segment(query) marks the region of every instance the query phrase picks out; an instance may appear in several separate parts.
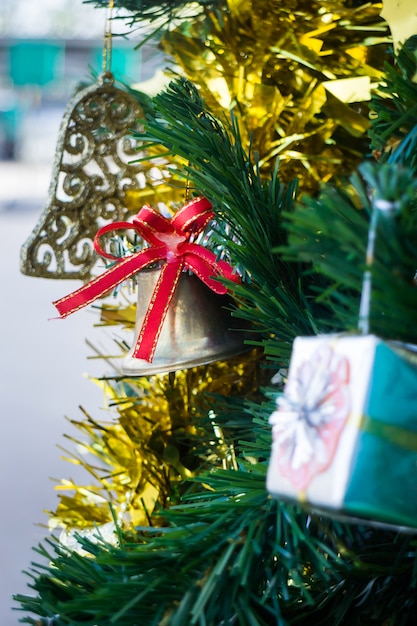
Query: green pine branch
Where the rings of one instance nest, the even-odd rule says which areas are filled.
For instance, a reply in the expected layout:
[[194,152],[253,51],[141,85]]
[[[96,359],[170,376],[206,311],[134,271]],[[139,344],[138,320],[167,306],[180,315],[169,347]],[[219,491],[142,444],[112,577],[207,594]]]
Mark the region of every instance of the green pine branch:
[[[385,338],[417,343],[417,332],[414,322],[417,303],[417,292],[414,279],[417,262],[417,234],[416,189],[417,183],[412,170],[391,163],[382,164],[367,162],[360,167],[360,173],[353,175],[343,189],[325,185],[317,198],[304,197],[294,212],[286,214],[289,237],[289,246],[280,249],[281,253],[291,258],[311,263],[312,270],[325,279],[316,289],[317,300],[324,303],[334,314],[327,319],[339,321],[339,331],[358,331],[359,306],[364,274],[367,268],[372,272],[372,286],[370,319],[371,331]],[[366,267],[366,251],[372,203],[377,197],[395,203],[398,209],[395,214],[381,215],[377,227],[375,257],[370,268]],[[326,324],[326,319],[316,321],[323,328]]]
[[381,160],[409,167],[417,175],[417,85],[416,81],[417,69],[417,34],[407,40],[401,47],[392,64],[385,63],[385,76],[383,82],[374,93],[371,102],[371,109],[373,113],[369,134],[372,148],[380,156]]
[[[412,626],[416,608],[415,586],[417,581],[416,542],[414,537],[362,526],[351,526],[303,512],[298,508],[273,501],[266,496],[264,487],[266,464],[245,462],[238,471],[216,470],[199,478],[204,489],[181,504],[162,513],[166,526],[138,529],[138,535],[119,536],[119,545],[79,537],[78,542],[88,555],[70,552],[51,539],[37,551],[47,564],[34,564],[32,570],[34,596],[15,596],[25,610],[54,621],[42,622],[59,626],[81,624],[107,626],[182,626],[232,624],[251,626],[314,624],[326,626],[380,626],[387,618],[399,626]],[[23,623],[38,624],[33,618],[24,618]],[[256,429],[264,432],[265,422]]]
[[194,85],[182,78],[171,82],[168,88],[153,99],[155,114],[147,116],[143,132],[136,136],[150,147],[156,144],[164,146],[170,154],[181,157],[186,163],[180,173],[198,193],[204,195],[212,202],[217,221],[212,238],[213,245],[220,244],[225,248],[232,263],[243,272],[245,280],[241,285],[228,284],[239,305],[234,314],[250,321],[261,336],[261,340],[254,339],[253,344],[262,346],[268,356],[278,357],[281,362],[287,362],[295,335],[317,333],[307,282],[304,286],[300,262],[287,262],[273,250],[286,242],[287,234],[283,226],[282,214],[292,210],[297,191],[297,181],[285,185],[280,182],[278,164],[269,178],[263,179],[258,171],[256,155],[247,154],[242,145],[237,117],[219,120],[209,111]]

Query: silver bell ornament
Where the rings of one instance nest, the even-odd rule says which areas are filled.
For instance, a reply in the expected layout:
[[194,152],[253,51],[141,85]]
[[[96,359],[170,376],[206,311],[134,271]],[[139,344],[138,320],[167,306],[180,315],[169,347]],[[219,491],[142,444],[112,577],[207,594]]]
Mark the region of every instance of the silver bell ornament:
[[[215,253],[195,241],[214,216],[209,199],[199,196],[189,201],[170,218],[165,217],[158,211],[147,205],[142,207],[132,222],[118,222],[104,225],[97,233],[94,242],[95,250],[102,256],[112,261],[111,266],[102,274],[76,290],[53,303],[62,317],[66,317],[110,292],[118,285],[135,276],[138,288],[138,299],[135,340],[132,349],[122,364],[122,373],[129,375],[147,375],[184,369],[231,357],[245,351],[243,332],[234,332],[229,329],[237,326],[225,309],[231,303],[227,293],[227,287],[216,279],[222,277],[237,284],[241,280],[229,263],[216,257]],[[134,230],[149,244],[123,257],[116,257],[101,246],[100,240],[103,235],[120,230]]]
[[121,370],[125,375],[139,376],[150,375],[194,367],[216,361],[228,359],[251,349],[244,344],[244,328],[241,321],[232,317],[226,307],[232,302],[228,295],[218,295],[208,288],[198,277],[188,272],[182,272],[171,301],[157,342],[152,362],[133,356],[135,345],[143,324],[161,269],[152,269],[139,272],[137,276],[137,285],[138,295],[135,330],[132,348],[122,362]]

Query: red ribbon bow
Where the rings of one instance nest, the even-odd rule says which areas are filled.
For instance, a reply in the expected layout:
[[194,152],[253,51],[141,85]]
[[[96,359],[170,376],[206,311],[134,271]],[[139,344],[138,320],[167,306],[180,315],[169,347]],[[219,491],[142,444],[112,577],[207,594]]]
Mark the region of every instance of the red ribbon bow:
[[[95,250],[102,256],[117,261],[117,264],[75,291],[53,303],[62,319],[98,299],[121,283],[146,267],[160,261],[166,261],[162,268],[157,282],[132,356],[152,362],[160,332],[181,273],[186,267],[195,274],[213,291],[218,294],[226,294],[227,288],[219,282],[214,280],[213,276],[221,276],[238,283],[239,279],[233,272],[233,268],[226,262],[217,259],[214,253],[202,246],[189,241],[191,235],[197,236],[213,217],[212,206],[206,198],[198,197],[187,203],[170,219],[166,218],[149,206],[142,207],[132,222],[117,222],[106,225],[97,232],[94,241]],[[122,259],[106,253],[101,247],[98,239],[107,232],[121,229],[135,229],[143,239],[149,242],[151,246]]]

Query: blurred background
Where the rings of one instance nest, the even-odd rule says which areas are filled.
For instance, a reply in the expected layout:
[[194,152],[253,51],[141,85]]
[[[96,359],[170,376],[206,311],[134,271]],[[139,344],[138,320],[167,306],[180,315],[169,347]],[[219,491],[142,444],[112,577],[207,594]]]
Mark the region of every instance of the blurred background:
[[[98,420],[106,418],[102,391],[87,376],[103,376],[103,364],[93,360],[85,341],[87,337],[99,344],[99,329],[94,328],[95,318],[86,310],[64,321],[49,320],[57,314],[51,303],[80,285],[79,281],[59,281],[23,276],[19,269],[20,248],[30,234],[47,203],[49,185],[59,126],[67,104],[79,84],[91,80],[92,73],[101,72],[106,12],[84,4],[79,0],[0,0],[0,266],[2,291],[0,311],[1,346],[0,385],[0,458],[1,476],[0,555],[0,626],[17,626],[22,615],[13,608],[12,594],[26,592],[30,578],[23,573],[37,557],[33,549],[46,535],[47,510],[53,510],[57,503],[53,479],[85,477],[83,471],[63,461],[61,446],[71,449],[71,444],[65,440],[64,433],[72,433],[67,419],[81,419],[79,404]],[[113,38],[112,70],[116,77],[131,84],[149,82],[163,62],[162,56],[151,43],[138,50],[134,49],[140,40],[137,32],[132,35]],[[124,21],[117,21],[112,29],[115,34],[129,31]]]

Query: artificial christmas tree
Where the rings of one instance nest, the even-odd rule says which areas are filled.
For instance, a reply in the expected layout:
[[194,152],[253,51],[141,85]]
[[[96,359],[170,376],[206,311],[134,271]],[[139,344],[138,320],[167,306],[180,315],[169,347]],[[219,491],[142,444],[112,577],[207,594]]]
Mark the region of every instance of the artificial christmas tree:
[[[379,244],[372,267],[371,325],[381,337],[415,343],[416,196],[413,139],[416,126],[412,39],[380,77],[386,81],[370,103],[377,116],[367,134],[368,120],[352,106],[318,107],[317,92],[307,108],[299,104],[309,96],[307,69],[318,79],[348,76],[353,66],[329,51],[356,50],[370,43],[361,17],[365,14],[385,37],[386,27],[378,17],[380,5],[355,3],[273,3],[255,10],[250,3],[203,2],[191,7],[187,20],[181,19],[185,3],[124,2],[118,3],[131,11],[132,22],[173,18],[180,20],[179,30],[166,30],[161,43],[166,49],[176,41],[176,56],[199,80],[178,77],[152,101],[141,131],[133,134],[151,157],[164,155],[164,167],[171,167],[174,181],[209,199],[215,216],[209,238],[214,252],[236,269],[242,281],[219,279],[233,295],[232,315],[250,325],[246,345],[254,350],[233,360],[150,377],[115,376],[101,381],[111,399],[114,423],[103,425],[90,416],[76,425],[85,437],[78,442],[94,455],[94,461],[78,458],[95,480],[94,486],[61,482],[65,493],[50,522],[66,531],[61,538],[49,538],[37,550],[44,559],[31,569],[33,595],[16,595],[28,624],[62,626],[66,624],[190,626],[194,624],[258,626],[296,624],[412,625],[416,619],[416,534],[345,522],[268,497],[266,477],[271,450],[270,415],[283,388],[295,336],[356,330],[371,211],[372,190],[380,190],[380,177],[387,172],[391,188],[387,202],[403,202],[401,214],[378,225]],[[213,79],[213,56],[227,84],[252,85],[264,108],[252,109],[253,102],[241,102],[242,91],[234,90],[226,105],[234,106],[231,114],[219,111],[219,101],[200,84]],[[131,306],[104,304],[100,306],[103,322],[134,325]],[[281,27],[293,23],[290,46],[263,41],[258,26]],[[380,159],[362,180],[352,163],[370,158],[371,148]],[[343,112],[363,121],[356,133],[342,125]],[[307,124],[298,137],[293,124],[308,109]],[[313,55],[303,29],[321,41]],[[291,108],[271,117],[281,96]],[[322,30],[311,34],[311,14],[321,20]],[[288,173],[292,156],[301,189]],[[319,39],[335,31],[333,48]],[[286,137],[296,154],[285,154]],[[207,41],[207,59],[201,52],[201,41]],[[378,68],[387,50],[378,49]],[[242,70],[237,60],[236,42],[243,61]],[[265,99],[272,82],[274,98]],[[252,54],[244,43],[249,35]],[[302,39],[296,56],[293,45]],[[283,152],[283,164],[274,161]],[[363,67],[363,55],[355,68]],[[324,59],[332,59],[330,70]]]

